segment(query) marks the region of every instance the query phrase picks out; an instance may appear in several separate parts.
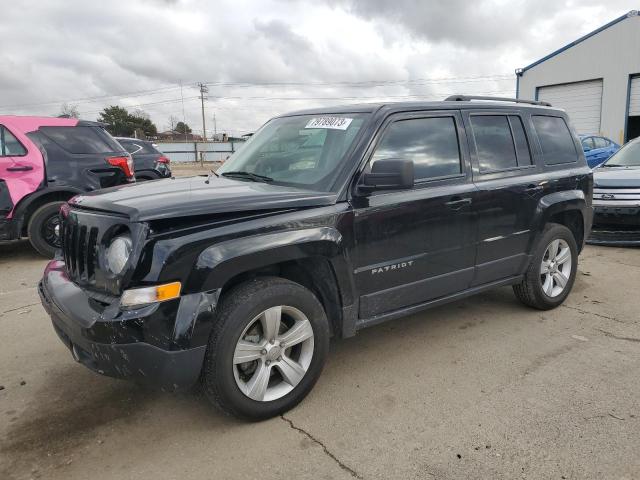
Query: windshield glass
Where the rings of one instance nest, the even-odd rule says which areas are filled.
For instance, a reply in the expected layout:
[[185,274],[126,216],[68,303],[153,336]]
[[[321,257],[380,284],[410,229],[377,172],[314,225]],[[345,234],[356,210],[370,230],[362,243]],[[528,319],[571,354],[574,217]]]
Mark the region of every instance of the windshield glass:
[[307,115],[277,118],[270,121],[258,131],[234,154],[217,170],[217,174],[229,177],[258,181],[261,177],[273,183],[289,185],[321,191],[330,191],[342,169],[344,156],[366,119],[367,114],[323,114],[321,115]]
[[635,167],[640,166],[640,141],[635,140],[629,143],[624,146],[605,163],[605,167],[618,167],[631,166]]

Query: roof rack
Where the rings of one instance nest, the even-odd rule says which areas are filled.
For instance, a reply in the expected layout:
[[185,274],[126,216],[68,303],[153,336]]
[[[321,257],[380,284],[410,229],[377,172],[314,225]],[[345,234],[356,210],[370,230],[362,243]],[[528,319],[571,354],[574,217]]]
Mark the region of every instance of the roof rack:
[[551,107],[552,105],[550,103],[542,101],[525,100],[521,99],[504,97],[478,96],[470,95],[452,95],[444,99],[447,101],[460,101],[483,100],[510,102],[528,104],[534,105]]

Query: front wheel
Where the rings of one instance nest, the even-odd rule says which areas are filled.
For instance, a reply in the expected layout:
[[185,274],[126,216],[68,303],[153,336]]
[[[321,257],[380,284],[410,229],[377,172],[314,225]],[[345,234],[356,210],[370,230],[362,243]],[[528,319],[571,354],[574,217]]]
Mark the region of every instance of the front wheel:
[[29,220],[28,227],[28,234],[30,242],[35,249],[42,255],[49,258],[53,257],[57,249],[61,247],[61,243],[59,211],[61,206],[66,202],[62,201],[58,201],[45,204],[37,209],[32,215]]
[[565,226],[558,224],[549,224],[545,229],[523,280],[520,284],[513,286],[516,297],[526,305],[542,310],[552,309],[560,305],[570,293],[576,277],[578,260],[578,253],[576,241],[571,231]]
[[299,284],[281,278],[267,277],[252,280],[232,289],[222,301],[216,323],[209,342],[203,370],[203,381],[207,397],[224,412],[244,419],[261,420],[281,414],[297,405],[310,391],[320,375],[328,353],[329,337],[329,327],[323,307],[313,293]]

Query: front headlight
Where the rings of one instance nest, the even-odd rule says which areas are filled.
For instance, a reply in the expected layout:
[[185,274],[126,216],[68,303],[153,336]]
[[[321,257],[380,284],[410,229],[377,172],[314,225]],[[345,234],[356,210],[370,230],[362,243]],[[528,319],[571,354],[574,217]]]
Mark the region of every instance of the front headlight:
[[132,242],[131,238],[127,233],[114,238],[108,248],[106,253],[107,267],[114,274],[120,274],[123,270],[128,260],[132,250]]

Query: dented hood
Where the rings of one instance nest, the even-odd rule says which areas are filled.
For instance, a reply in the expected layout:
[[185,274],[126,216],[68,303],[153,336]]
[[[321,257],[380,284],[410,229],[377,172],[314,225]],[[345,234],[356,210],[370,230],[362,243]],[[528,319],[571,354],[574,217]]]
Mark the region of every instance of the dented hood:
[[120,186],[76,196],[68,203],[77,208],[127,215],[131,221],[143,221],[174,218],[198,215],[256,210],[267,210],[330,205],[336,203],[337,195],[333,193],[310,191],[292,187],[212,176],[208,179],[204,176],[176,178]]

